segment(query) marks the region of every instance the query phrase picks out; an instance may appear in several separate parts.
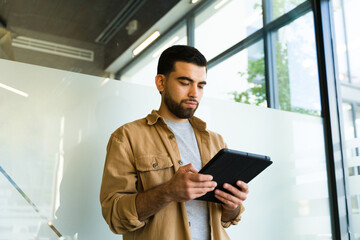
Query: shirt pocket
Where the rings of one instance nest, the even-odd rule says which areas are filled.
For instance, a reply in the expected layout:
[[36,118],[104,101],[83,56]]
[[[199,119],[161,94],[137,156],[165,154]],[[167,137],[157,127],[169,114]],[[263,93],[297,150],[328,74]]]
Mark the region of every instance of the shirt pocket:
[[144,156],[136,158],[135,161],[136,168],[138,172],[139,180],[138,184],[142,184],[139,187],[145,191],[161,184],[170,180],[174,174],[173,163],[168,155],[152,155],[148,156]]

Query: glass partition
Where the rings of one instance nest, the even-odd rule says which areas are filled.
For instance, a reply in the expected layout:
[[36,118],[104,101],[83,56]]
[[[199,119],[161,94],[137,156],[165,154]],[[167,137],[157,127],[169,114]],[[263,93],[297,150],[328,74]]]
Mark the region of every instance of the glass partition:
[[[102,218],[99,200],[99,194],[106,147],[110,134],[122,124],[145,116],[153,109],[157,109],[160,103],[160,98],[155,86],[151,87],[103,78],[35,66],[0,59],[1,84],[0,94],[0,166],[21,190],[23,194],[17,190],[4,173],[0,171],[0,239],[60,239],[51,225],[64,237],[81,240],[122,239],[112,233]],[[251,182],[249,198],[245,202],[245,211],[241,222],[227,230],[232,239],[331,239],[331,233],[327,179],[325,160],[323,125],[321,118],[294,113],[258,107],[205,96],[196,115],[207,121],[209,129],[222,134],[229,147],[234,149],[268,155],[273,159],[273,165]],[[24,193],[32,201],[26,199]]]
[[112,132],[122,124],[144,116],[154,107],[158,105],[158,93],[153,89],[141,88],[114,80],[35,66],[0,59],[1,78],[0,83],[0,167],[7,173],[0,172],[0,239],[35,239],[42,240],[60,238],[52,226],[63,236],[72,239],[96,240],[101,239],[120,239],[109,230],[102,217],[99,199],[99,192],[107,142]]

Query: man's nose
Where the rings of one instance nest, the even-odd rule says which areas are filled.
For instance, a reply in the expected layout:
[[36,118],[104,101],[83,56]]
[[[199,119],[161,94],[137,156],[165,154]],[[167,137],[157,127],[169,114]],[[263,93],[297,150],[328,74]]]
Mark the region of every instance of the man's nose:
[[196,98],[198,97],[199,90],[197,86],[194,84],[192,85],[191,86],[191,87],[189,91],[189,97]]

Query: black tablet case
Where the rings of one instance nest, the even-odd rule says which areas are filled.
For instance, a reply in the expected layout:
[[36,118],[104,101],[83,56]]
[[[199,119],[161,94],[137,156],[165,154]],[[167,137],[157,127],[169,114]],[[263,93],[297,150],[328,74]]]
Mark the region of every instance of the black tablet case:
[[[217,189],[227,192],[223,187],[223,183],[229,183],[236,187],[236,181],[240,180],[248,183],[272,163],[269,156],[261,155],[238,151],[230,149],[224,148],[219,151],[199,172],[203,174],[209,174],[213,176],[213,181],[217,182]],[[222,203],[214,195],[214,190],[196,199],[197,200],[209,201],[213,202]]]

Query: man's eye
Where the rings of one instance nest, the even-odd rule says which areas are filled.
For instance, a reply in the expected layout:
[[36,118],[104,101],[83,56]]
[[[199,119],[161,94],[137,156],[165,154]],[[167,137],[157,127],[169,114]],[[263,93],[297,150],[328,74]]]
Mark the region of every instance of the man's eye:
[[180,82],[181,85],[186,86],[190,84],[185,82]]
[[203,89],[205,85],[198,85],[198,88]]

